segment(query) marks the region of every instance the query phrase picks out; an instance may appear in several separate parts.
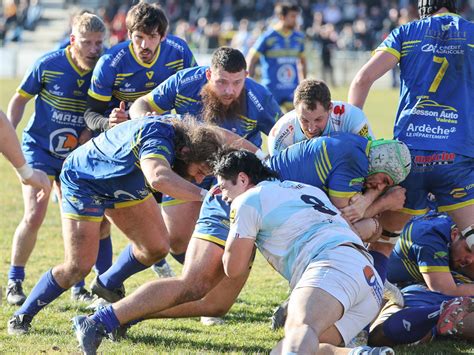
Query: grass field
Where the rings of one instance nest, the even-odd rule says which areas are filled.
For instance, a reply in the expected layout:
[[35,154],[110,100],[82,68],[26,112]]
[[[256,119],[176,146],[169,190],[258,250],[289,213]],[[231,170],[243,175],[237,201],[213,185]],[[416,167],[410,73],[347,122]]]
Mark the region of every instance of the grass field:
[[[206,327],[201,325],[198,319],[168,320],[157,320],[144,322],[130,329],[128,338],[118,343],[104,342],[99,350],[105,353],[139,354],[150,353],[267,353],[282,336],[283,332],[272,332],[269,327],[272,310],[287,294],[287,283],[269,267],[264,259],[258,255],[251,277],[230,313],[225,318],[227,323],[222,326]],[[84,304],[80,305],[70,301],[68,292],[43,310],[34,320],[31,334],[23,337],[9,337],[6,333],[6,323],[16,308],[6,304],[4,296],[10,257],[11,237],[22,215],[22,202],[19,183],[11,168],[4,158],[0,160],[0,284],[3,291],[2,304],[0,311],[0,353],[68,353],[77,352],[76,342],[71,329],[70,318],[77,314],[86,313]],[[36,248],[26,268],[27,277],[24,286],[28,293],[32,288],[41,274],[62,260],[63,253],[58,205],[51,204],[44,225],[40,231]],[[372,93],[366,105],[366,112],[377,136],[390,138],[397,101],[398,92],[391,90],[380,90]],[[397,349],[397,354],[463,354],[474,353],[474,349],[471,345],[461,341],[443,341],[427,345],[408,348],[403,346]],[[5,111],[8,101],[18,84],[18,80],[2,80],[0,84],[0,108]],[[154,278],[154,274],[149,269],[126,281],[126,288],[130,292],[146,281]],[[125,239],[117,230],[113,230],[114,256],[126,245]],[[345,100],[347,96],[347,89],[335,89],[332,98]],[[21,127],[25,124],[34,105],[30,104]],[[172,260],[171,265],[176,271],[181,268]],[[86,281],[91,281],[91,275]]]

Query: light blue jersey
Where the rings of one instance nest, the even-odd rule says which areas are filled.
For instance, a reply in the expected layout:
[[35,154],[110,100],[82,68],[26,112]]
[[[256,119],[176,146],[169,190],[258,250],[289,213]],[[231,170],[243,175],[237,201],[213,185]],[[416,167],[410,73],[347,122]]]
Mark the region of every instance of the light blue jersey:
[[410,149],[452,152],[474,158],[474,24],[455,14],[443,13],[404,25],[394,30],[376,50],[389,52],[399,60],[401,81],[400,98],[394,131],[394,136],[407,144]]
[[297,31],[284,32],[271,29],[260,36],[251,50],[257,53],[260,59],[262,76],[262,83],[275,97],[279,104],[286,102],[292,102],[294,91],[298,84],[298,63],[304,55],[304,34]]
[[[332,101],[333,107],[329,114],[327,125],[321,135],[326,136],[331,133],[338,132],[353,133],[369,139],[375,139],[373,132],[363,111],[357,107],[341,101]],[[272,156],[282,151],[289,146],[307,139],[307,138],[302,130],[295,110],[289,112],[279,119],[272,129],[268,137],[268,153]]]
[[324,192],[318,188],[295,182],[264,181],[242,194],[232,202],[230,216],[230,229],[229,236],[233,238],[248,238],[255,239],[257,247],[271,265],[284,277],[290,282],[290,287],[294,287],[310,262],[322,252],[344,243],[351,243],[362,245],[360,238],[354,233]]

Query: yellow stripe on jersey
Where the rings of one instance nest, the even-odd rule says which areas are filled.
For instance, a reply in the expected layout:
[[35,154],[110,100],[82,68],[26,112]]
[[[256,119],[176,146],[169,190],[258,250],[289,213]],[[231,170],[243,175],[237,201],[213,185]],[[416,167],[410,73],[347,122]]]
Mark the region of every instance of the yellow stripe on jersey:
[[384,47],[383,48],[379,48],[374,51],[375,52],[382,51],[387,52],[393,55],[398,59],[396,60],[400,60],[400,52],[392,48]]
[[61,215],[65,218],[73,220],[81,221],[100,222],[105,218],[102,216],[98,217],[94,216],[87,216],[69,213],[64,213]]
[[225,241],[221,239],[209,234],[206,234],[195,232],[192,234],[192,238],[195,238],[204,240],[212,242],[221,246],[225,246]]
[[89,88],[88,93],[88,95],[95,99],[100,101],[109,102],[111,100],[112,96],[108,96],[102,95],[99,94],[94,92],[91,88]]
[[450,270],[449,266],[419,266],[419,271],[420,269],[421,273],[438,272],[450,272]]
[[146,155],[141,157],[140,160],[149,159],[158,159],[163,160],[167,162],[169,162],[168,161],[164,155],[160,154],[148,154]]
[[25,91],[22,89],[18,88],[17,91],[17,93],[21,96],[25,98],[30,99],[36,95],[34,95],[30,94]]
[[145,96],[145,99],[153,111],[155,111],[158,115],[166,111],[162,109],[154,102],[153,97],[153,95],[149,94]]
[[144,199],[127,201],[115,203],[114,206],[114,208],[122,208],[134,206],[142,203],[149,199],[149,198],[153,196],[150,192]]
[[474,205],[474,199],[469,200],[451,205],[443,206],[439,206],[438,209],[439,212],[446,212],[456,210],[467,206]]
[[353,191],[350,192],[338,191],[330,189],[328,189],[328,192],[329,196],[344,198],[350,198],[357,194],[357,192]]

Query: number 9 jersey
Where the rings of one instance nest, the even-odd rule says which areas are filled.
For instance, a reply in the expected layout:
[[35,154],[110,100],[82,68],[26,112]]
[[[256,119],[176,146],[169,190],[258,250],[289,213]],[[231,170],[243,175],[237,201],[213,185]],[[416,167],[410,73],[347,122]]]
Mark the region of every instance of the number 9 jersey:
[[431,150],[441,150],[474,157],[474,79],[474,24],[453,13],[443,13],[406,24],[394,30],[376,50],[389,52],[399,59],[401,84],[400,100],[393,135],[407,144],[410,149]]

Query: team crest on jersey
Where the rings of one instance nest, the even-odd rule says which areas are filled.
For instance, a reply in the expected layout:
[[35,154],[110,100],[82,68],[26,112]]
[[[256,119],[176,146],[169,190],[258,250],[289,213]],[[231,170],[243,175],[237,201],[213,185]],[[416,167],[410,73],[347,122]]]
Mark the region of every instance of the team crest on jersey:
[[[467,194],[466,189],[464,188],[455,188],[451,190],[450,195],[454,198],[462,198],[466,196]],[[469,185],[473,187],[474,187],[474,185]]]
[[277,74],[277,78],[280,83],[287,84],[293,83],[296,77],[296,73],[294,68],[292,65],[288,64],[284,64],[278,69]]
[[147,74],[146,75],[149,80],[151,80],[154,74],[154,71],[149,71],[145,73]]
[[77,79],[77,84],[79,88],[83,86],[82,85],[85,83],[85,80],[79,79]]

